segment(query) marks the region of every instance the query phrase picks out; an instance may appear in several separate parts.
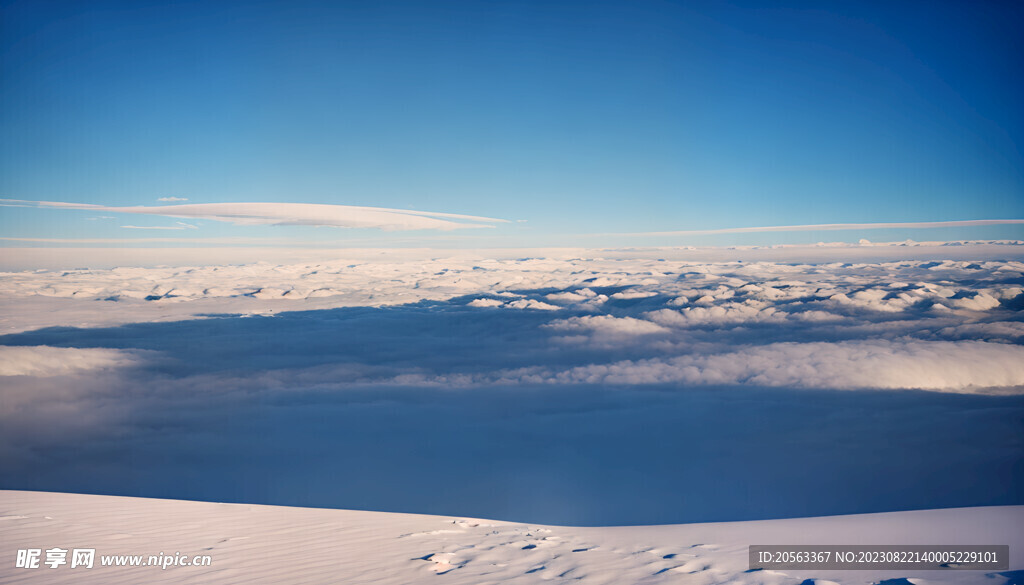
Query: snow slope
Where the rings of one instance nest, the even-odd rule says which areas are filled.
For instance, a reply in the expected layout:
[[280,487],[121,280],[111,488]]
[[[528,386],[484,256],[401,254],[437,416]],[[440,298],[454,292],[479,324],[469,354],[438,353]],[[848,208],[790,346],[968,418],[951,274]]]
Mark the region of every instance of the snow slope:
[[[741,584],[870,583],[957,584],[1001,585],[1020,581],[1024,564],[1024,506],[968,508],[768,521],[634,527],[586,528],[535,525],[449,517],[14,491],[0,492],[0,583],[63,583],[112,585],[119,583],[359,583],[374,584],[435,583],[458,584],[513,583],[736,583]],[[747,547],[752,544],[1009,544],[1011,555],[1010,572],[960,571],[748,571]],[[93,569],[68,567],[14,568],[17,548],[96,548],[97,560]],[[211,555],[209,567],[99,567],[101,555],[157,555]]]

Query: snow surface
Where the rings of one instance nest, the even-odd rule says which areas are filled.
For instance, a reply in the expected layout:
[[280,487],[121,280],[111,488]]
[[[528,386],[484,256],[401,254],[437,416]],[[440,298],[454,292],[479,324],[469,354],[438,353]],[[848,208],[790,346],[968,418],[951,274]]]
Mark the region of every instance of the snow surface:
[[[967,508],[752,522],[631,527],[576,528],[449,517],[14,491],[0,491],[0,539],[3,543],[0,582],[101,584],[134,583],[442,583],[479,585],[489,583],[719,583],[792,585],[834,583],[855,584],[893,583],[920,585],[960,584],[1001,585],[1018,582],[1024,573],[1024,506]],[[969,544],[1009,544],[1010,571],[748,571],[747,547],[752,544]],[[14,555],[18,548],[96,548],[95,568],[14,569]],[[209,567],[100,567],[98,558],[104,555],[177,554],[211,556]]]

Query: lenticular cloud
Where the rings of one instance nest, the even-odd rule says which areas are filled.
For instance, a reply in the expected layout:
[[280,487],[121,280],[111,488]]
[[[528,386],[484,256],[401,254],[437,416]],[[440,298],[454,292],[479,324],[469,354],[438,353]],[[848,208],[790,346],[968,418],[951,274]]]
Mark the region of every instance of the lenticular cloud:
[[0,205],[72,209],[212,220],[242,225],[292,225],[352,228],[373,228],[389,231],[420,230],[440,230],[445,231],[457,229],[491,227],[496,223],[505,223],[507,220],[456,214],[383,208],[324,204],[256,202],[188,204],[157,206],[114,207],[90,204],[0,199]]

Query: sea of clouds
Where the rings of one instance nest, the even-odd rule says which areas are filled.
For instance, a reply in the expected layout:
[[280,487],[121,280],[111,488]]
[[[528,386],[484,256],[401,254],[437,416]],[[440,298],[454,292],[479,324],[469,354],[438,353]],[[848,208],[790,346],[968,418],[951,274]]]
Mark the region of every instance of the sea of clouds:
[[1,336],[0,487],[456,514],[555,523],[611,524],[743,519],[1024,502],[1010,487],[1024,479],[1024,263],[1013,255],[983,260],[685,262],[657,253],[600,254],[501,258],[370,258],[309,263],[11,272],[0,281],[6,335]]

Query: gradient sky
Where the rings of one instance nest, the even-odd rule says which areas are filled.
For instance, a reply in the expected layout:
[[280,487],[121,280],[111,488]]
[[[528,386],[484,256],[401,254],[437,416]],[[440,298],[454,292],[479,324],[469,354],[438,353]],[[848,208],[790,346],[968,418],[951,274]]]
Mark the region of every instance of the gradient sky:
[[492,230],[403,233],[289,226],[241,226],[197,220],[198,229],[138,231],[121,225],[175,227],[174,218],[91,213],[87,211],[0,207],[0,236],[8,238],[261,238],[377,244],[510,245],[757,243],[873,239],[1024,238],[1023,226],[687,237],[589,236],[583,235],[826,223],[903,222],[1024,218],[1024,47],[1019,32],[1024,4],[1013,2],[118,2],[34,2],[3,2],[0,27],[0,198],[124,206],[159,205],[158,198],[187,198],[189,203],[258,202],[328,203],[468,214],[513,220]]

